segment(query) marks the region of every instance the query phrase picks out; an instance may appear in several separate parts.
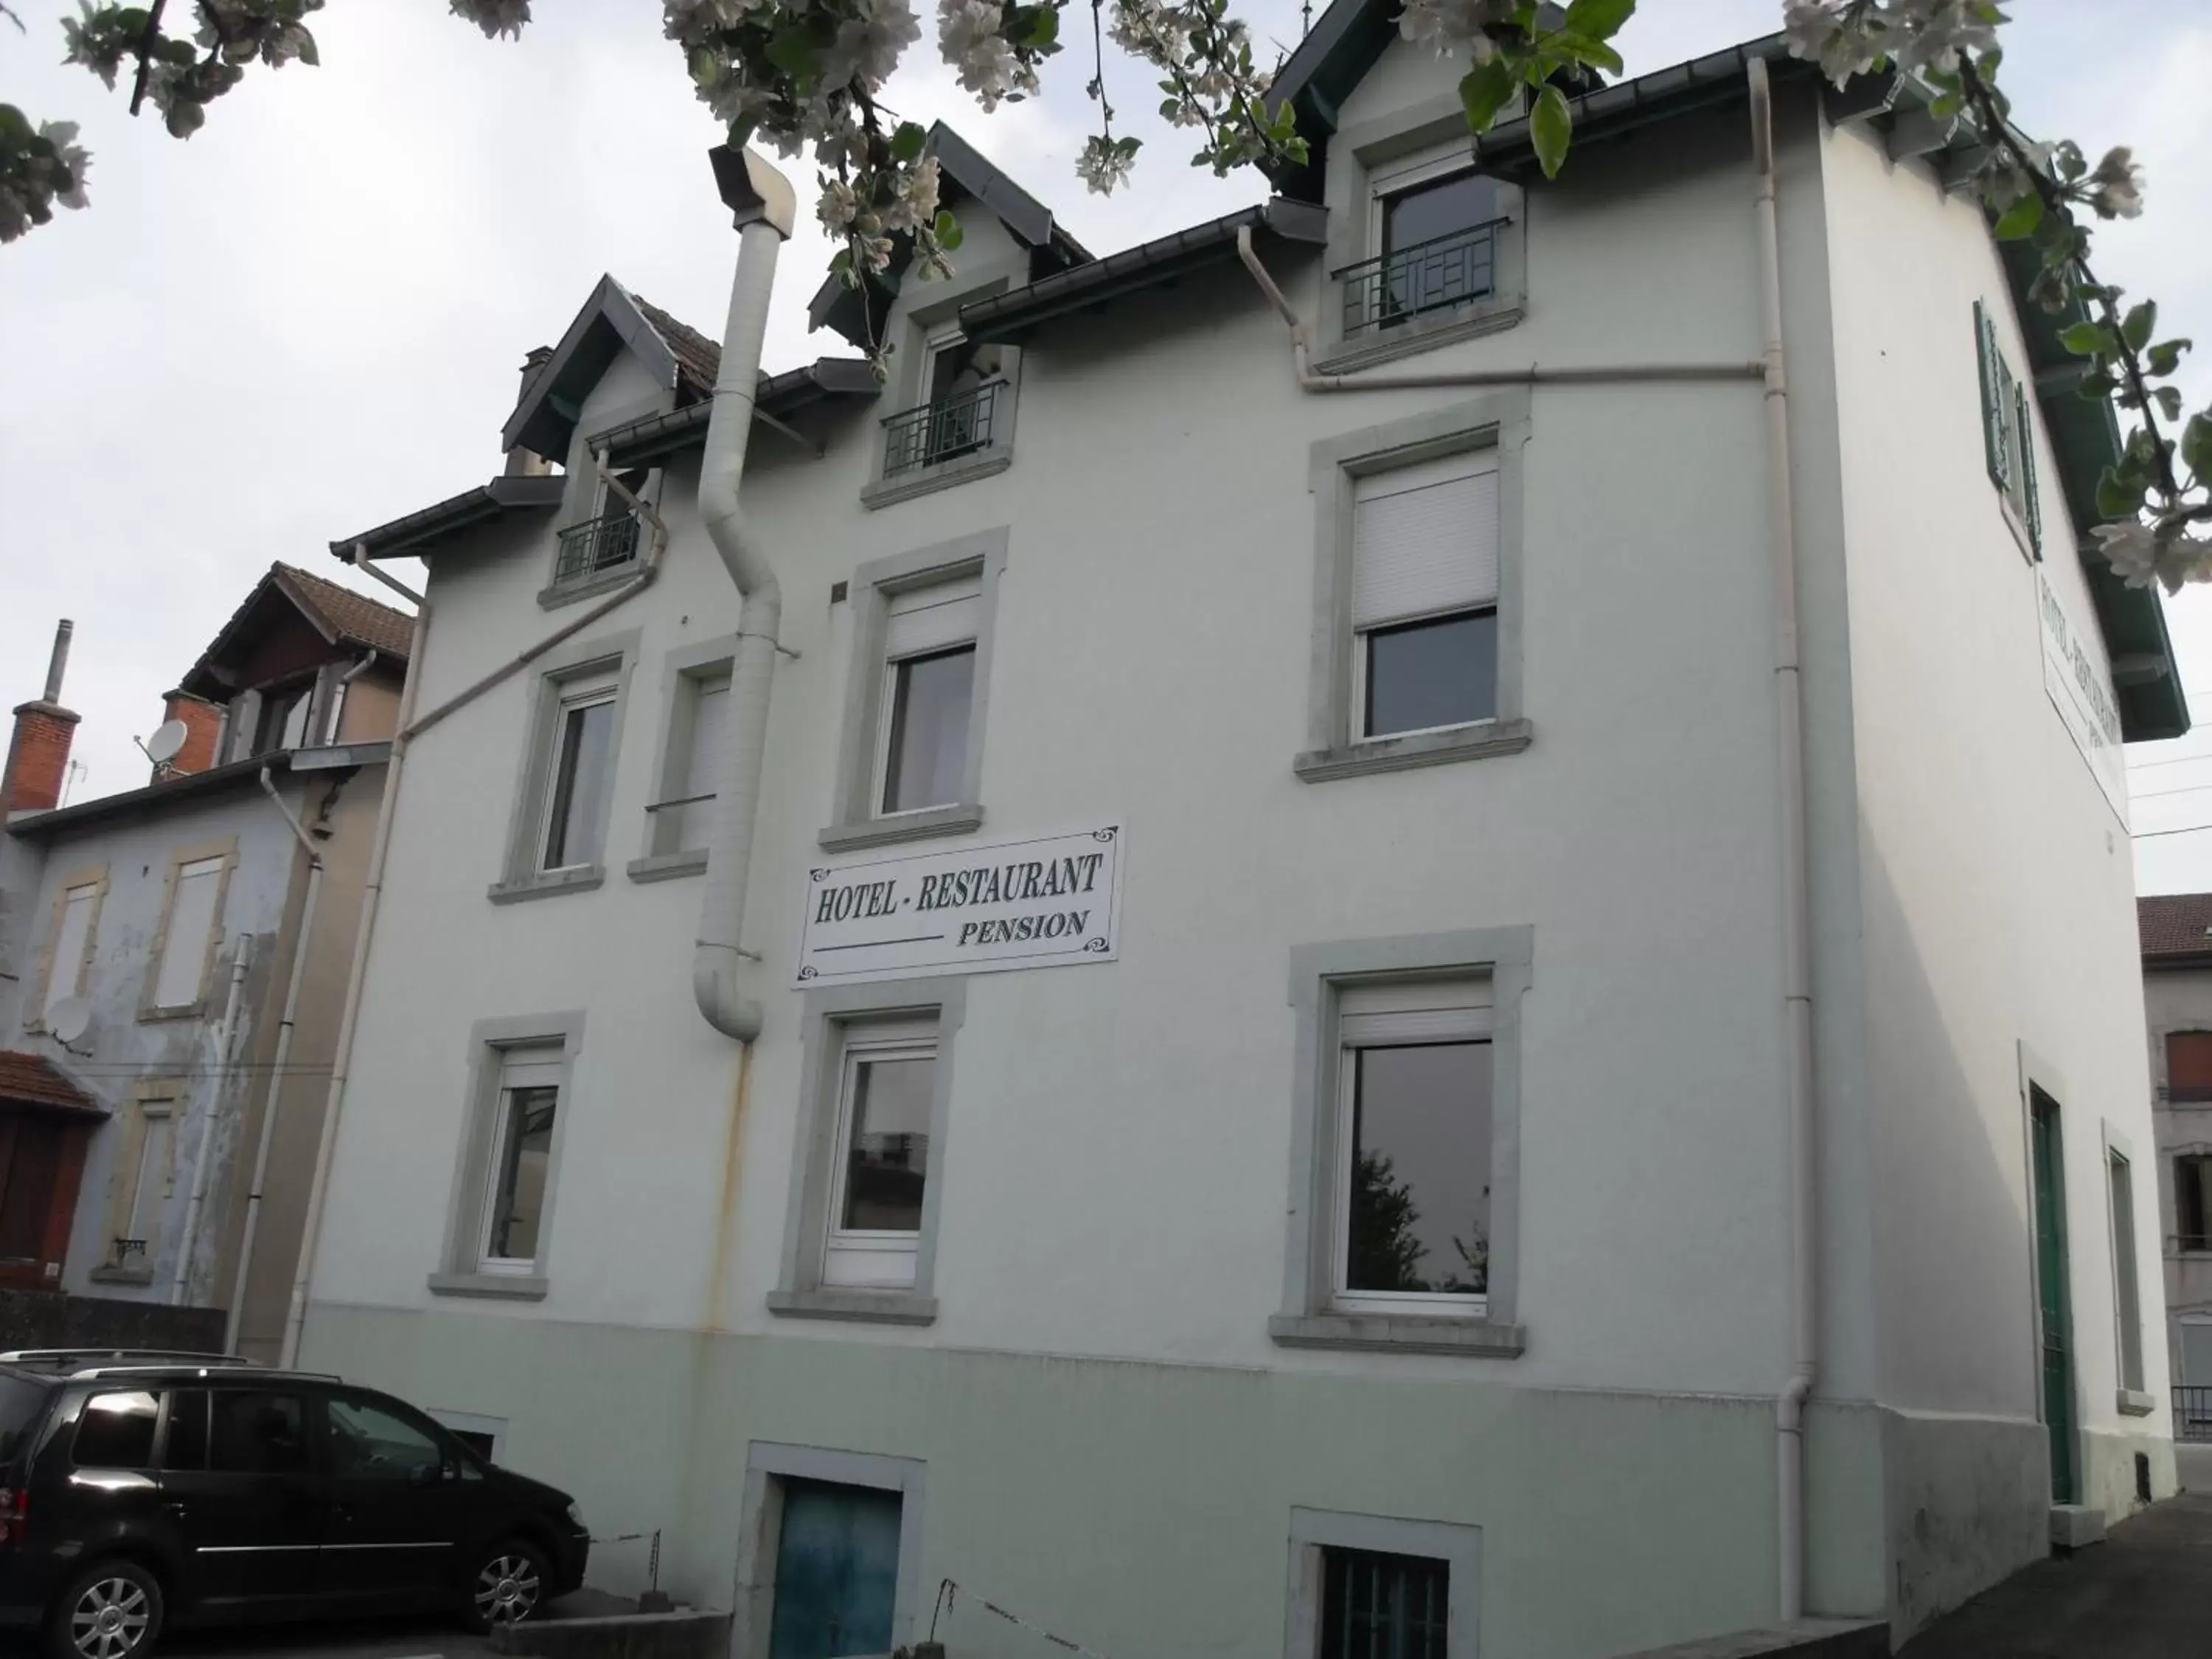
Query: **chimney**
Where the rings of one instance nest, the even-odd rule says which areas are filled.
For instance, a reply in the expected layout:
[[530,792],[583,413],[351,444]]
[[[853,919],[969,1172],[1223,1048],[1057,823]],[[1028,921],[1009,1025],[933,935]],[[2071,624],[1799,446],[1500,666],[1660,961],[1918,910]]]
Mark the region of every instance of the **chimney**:
[[[175,775],[203,772],[213,765],[223,719],[223,710],[217,705],[179,690],[167,694],[165,702],[165,719],[182,723],[188,732],[185,742],[166,768],[167,774]],[[164,769],[157,769],[156,781]]]
[[0,773],[0,818],[12,813],[45,811],[58,805],[67,774],[70,750],[79,714],[59,705],[59,698],[74,624],[65,618],[58,623],[43,696],[15,708],[15,723],[4,771]]
[[[510,477],[529,477],[545,476],[550,472],[550,463],[547,458],[525,447],[519,446],[507,452],[505,475]],[[539,372],[554,355],[551,347],[541,346],[529,351],[521,369],[521,396],[526,397]]]

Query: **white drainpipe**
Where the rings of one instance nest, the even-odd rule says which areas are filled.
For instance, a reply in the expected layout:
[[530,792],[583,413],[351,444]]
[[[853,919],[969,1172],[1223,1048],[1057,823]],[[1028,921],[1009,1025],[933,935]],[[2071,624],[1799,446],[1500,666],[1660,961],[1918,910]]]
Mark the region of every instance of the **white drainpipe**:
[[[297,1006],[311,953],[325,866],[316,845],[274,785],[270,768],[265,765],[260,770],[259,785],[283,816],[308,860],[307,881],[267,1085],[264,1091],[263,1112],[234,1278],[226,1322],[224,1352],[236,1352],[280,1099],[288,1077],[286,1067],[296,1023]],[[377,659],[374,650],[344,678],[349,680]]]
[[739,499],[771,288],[781,244],[793,233],[796,200],[790,183],[769,163],[749,149],[741,152],[742,169],[719,153],[715,170],[741,235],[699,484],[698,507],[702,522],[742,600],[732,670],[726,769],[714,810],[693,969],[695,1000],[706,1021],[726,1036],[750,1043],[763,1029],[762,1006],[740,996],[738,974],[750,865],[781,614],[781,590],[756,529],[748,521]]
[[223,1095],[229,1081],[231,1052],[234,1042],[239,1006],[252,955],[253,934],[240,933],[233,960],[223,1012],[216,1040],[216,1056],[194,1160],[192,1178],[169,1299],[173,1305],[185,1305],[189,1299],[192,1256],[207,1190],[211,1152],[222,1112]]
[[1747,65],[1752,118],[1763,350],[1757,362],[1662,362],[1371,374],[1316,374],[1304,324],[1255,252],[1249,226],[1236,234],[1238,256],[1291,333],[1297,383],[1308,392],[1514,386],[1597,386],[1636,383],[1759,380],[1764,386],[1770,526],[1768,544],[1783,882],[1783,1000],[1790,1218],[1790,1375],[1776,1398],[1780,1616],[1785,1623],[1803,1615],[1806,1514],[1803,1493],[1803,1410],[1817,1375],[1816,1109],[1811,1024],[1810,915],[1796,557],[1770,77],[1765,61],[1753,58]]

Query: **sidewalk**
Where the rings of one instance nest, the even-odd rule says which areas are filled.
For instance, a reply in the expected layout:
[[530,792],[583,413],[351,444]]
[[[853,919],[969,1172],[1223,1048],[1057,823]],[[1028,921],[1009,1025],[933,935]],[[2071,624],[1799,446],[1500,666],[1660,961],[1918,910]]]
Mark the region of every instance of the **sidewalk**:
[[2164,1502],[2113,1528],[2106,1541],[2066,1558],[2052,1558],[2029,1567],[1930,1626],[1899,1650],[1899,1659],[2201,1659],[2212,1650],[2212,1494],[2191,1492]]

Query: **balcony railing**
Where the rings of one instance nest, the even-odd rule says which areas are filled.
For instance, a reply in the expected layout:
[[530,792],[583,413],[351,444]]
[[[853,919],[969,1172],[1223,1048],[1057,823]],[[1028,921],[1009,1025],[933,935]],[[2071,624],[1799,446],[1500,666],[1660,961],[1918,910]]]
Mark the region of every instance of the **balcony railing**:
[[134,1257],[143,1260],[147,1255],[147,1241],[138,1238],[115,1237],[113,1241],[112,1264],[118,1267],[128,1265]]
[[887,480],[916,469],[988,447],[994,441],[997,404],[1006,387],[1005,381],[992,380],[969,390],[885,418],[886,443],[884,476]]
[[554,581],[556,586],[583,582],[596,575],[628,566],[637,560],[641,530],[636,518],[625,510],[574,525],[561,532]]
[[1343,268],[1335,274],[1342,284],[1344,336],[1346,339],[1490,295],[1495,289],[1498,239],[1510,218],[1501,217],[1393,251],[1381,257]]
[[2212,1442],[2212,1385],[2175,1385],[2172,1389],[2172,1433],[2177,1441]]

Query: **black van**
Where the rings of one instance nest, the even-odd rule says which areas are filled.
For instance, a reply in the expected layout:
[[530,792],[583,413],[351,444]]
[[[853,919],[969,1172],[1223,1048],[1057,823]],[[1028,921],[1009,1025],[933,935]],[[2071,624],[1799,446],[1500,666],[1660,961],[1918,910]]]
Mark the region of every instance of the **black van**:
[[397,1399],[328,1376],[267,1370],[218,1356],[43,1350],[0,1353],[0,1625],[40,1627],[58,1659],[144,1659],[167,1624],[450,1609],[479,1629],[524,1619],[582,1581],[589,1540],[575,1504],[562,1491],[495,1467],[432,1419]]

